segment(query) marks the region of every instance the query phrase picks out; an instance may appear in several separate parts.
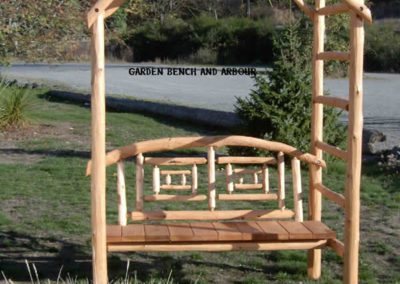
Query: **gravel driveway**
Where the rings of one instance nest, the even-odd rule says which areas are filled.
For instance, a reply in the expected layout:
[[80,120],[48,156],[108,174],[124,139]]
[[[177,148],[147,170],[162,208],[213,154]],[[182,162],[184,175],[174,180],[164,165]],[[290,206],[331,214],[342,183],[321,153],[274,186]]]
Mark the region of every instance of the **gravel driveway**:
[[[129,75],[129,67],[150,67],[149,65],[137,64],[107,64],[106,69],[106,94],[117,94],[131,96],[142,99],[164,101],[186,105],[226,111],[233,111],[233,105],[237,96],[246,96],[253,86],[253,80],[248,76],[232,76],[219,74],[212,76],[170,76],[166,74],[157,76],[147,75]],[[391,148],[400,144],[400,74],[384,74],[366,73],[364,80],[364,114],[365,128],[379,130],[387,136],[387,140],[379,147]],[[49,84],[54,87],[60,86],[82,91],[90,91],[90,64],[71,64],[15,64],[10,67],[0,67],[0,72],[10,79],[18,79],[22,81],[32,81]],[[325,82],[326,88],[333,96],[346,97],[348,93],[348,79],[327,79]],[[166,68],[169,66],[160,66]]]

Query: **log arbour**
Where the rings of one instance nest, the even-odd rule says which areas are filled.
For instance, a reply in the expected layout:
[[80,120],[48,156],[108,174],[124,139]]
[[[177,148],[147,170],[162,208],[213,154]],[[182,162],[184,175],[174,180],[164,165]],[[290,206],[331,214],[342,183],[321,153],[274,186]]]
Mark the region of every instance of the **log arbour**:
[[[93,283],[107,283],[107,251],[124,251],[219,250],[255,250],[308,249],[308,275],[313,279],[319,279],[321,272],[321,249],[328,246],[343,258],[343,283],[358,283],[358,266],[360,195],[362,118],[363,76],[364,21],[372,23],[371,11],[365,5],[363,0],[343,0],[336,5],[325,6],[325,0],[315,0],[314,9],[301,0],[294,0],[301,10],[305,12],[314,23],[313,58],[311,154],[302,153],[294,148],[281,143],[256,139],[243,140],[238,136],[227,137],[177,138],[156,140],[151,142],[141,142],[105,153],[105,111],[104,20],[115,12],[125,0],[91,0],[92,7],[88,13],[88,26],[91,30],[92,40],[91,48],[92,68],[92,159],[88,166],[87,174],[91,174],[92,217]],[[214,203],[210,202],[210,209],[215,208],[215,159],[214,147],[226,145],[254,147],[282,153],[296,157],[292,161],[293,173],[299,173],[298,161],[310,163],[309,212],[309,223],[302,222],[282,223],[271,221],[244,222],[235,224],[236,229],[232,231],[232,225],[208,223],[204,225],[186,226],[178,229],[167,226],[169,238],[167,243],[160,242],[152,243],[152,237],[157,238],[161,231],[162,226],[143,225],[146,239],[136,242],[128,239],[139,235],[139,230],[124,222],[126,214],[119,214],[119,224],[116,228],[106,225],[106,214],[105,191],[106,184],[105,171],[106,166],[117,163],[117,178],[119,202],[119,212],[126,212],[124,169],[122,161],[130,156],[136,156],[137,168],[136,174],[137,190],[137,208],[143,208],[143,154],[147,152],[172,150],[177,148],[200,147],[205,146],[209,147],[208,158],[209,197],[214,197]],[[350,62],[349,77],[349,100],[323,96],[323,68],[325,60],[345,60]],[[346,152],[323,142],[323,105],[339,108],[348,111],[348,138]],[[350,13],[350,52],[324,51],[325,17],[342,13]],[[344,196],[333,191],[322,184],[322,168],[326,166],[322,158],[323,152],[337,156],[347,162]],[[295,215],[291,210],[284,209],[284,205],[281,201],[280,209],[268,212],[255,210],[205,211],[201,215],[204,220],[241,219],[289,218]],[[339,241],[321,222],[321,196],[340,205],[345,211],[344,242]],[[136,211],[131,213],[131,217],[146,220],[162,220],[166,219],[188,220],[183,211],[167,211],[156,212]],[[192,232],[191,238],[205,236],[204,242],[176,242],[177,236],[188,236],[183,234],[175,234],[179,232]],[[278,193],[278,201],[284,200],[284,191],[281,187]],[[294,187],[299,187],[301,183],[294,174],[293,179]],[[110,242],[107,237],[111,239],[116,232],[119,242]],[[211,237],[210,232],[215,232],[218,236],[217,241]],[[211,230],[206,230],[200,226],[209,226]],[[295,198],[295,208],[300,205]],[[233,235],[238,239],[232,242]],[[229,236],[228,240],[223,241],[224,237]]]

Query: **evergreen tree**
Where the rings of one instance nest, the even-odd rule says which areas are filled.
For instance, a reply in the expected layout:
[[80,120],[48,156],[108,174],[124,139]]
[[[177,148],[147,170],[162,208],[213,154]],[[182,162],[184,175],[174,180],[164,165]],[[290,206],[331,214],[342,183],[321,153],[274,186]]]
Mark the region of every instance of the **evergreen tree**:
[[[312,101],[311,96],[312,81],[311,64],[311,41],[309,33],[299,34],[306,30],[300,21],[287,23],[282,30],[276,33],[273,40],[275,48],[273,56],[275,58],[271,69],[266,71],[266,76],[259,74],[255,77],[255,85],[249,96],[244,98],[238,98],[234,108],[238,115],[245,123],[243,131],[248,135],[286,143],[304,151],[309,151],[310,144],[311,114]],[[338,127],[338,120],[340,112],[332,108],[325,108],[324,117],[324,140],[335,145],[344,140],[343,127]]]

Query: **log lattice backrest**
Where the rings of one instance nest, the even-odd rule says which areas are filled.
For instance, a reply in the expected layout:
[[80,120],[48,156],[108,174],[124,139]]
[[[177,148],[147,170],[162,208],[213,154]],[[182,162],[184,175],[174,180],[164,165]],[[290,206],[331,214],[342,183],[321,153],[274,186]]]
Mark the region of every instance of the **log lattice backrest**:
[[[117,149],[109,153],[109,159],[114,159],[116,154],[125,157],[117,162],[118,208],[118,223],[123,226],[127,224],[127,215],[136,221],[145,220],[188,220],[251,219],[290,218],[294,217],[298,221],[303,221],[302,195],[300,160],[322,166],[326,163],[309,154],[301,152],[287,145],[244,136],[211,137],[168,138],[168,140],[172,145],[166,147],[164,143],[165,139],[141,142],[130,146]],[[161,212],[144,210],[144,202],[157,202],[158,201],[198,202],[208,202],[209,212],[202,210]],[[276,150],[276,157],[251,157],[215,156],[215,147],[227,145],[246,146],[252,147],[257,146],[270,151]],[[136,154],[136,207],[134,211],[128,214],[125,193],[125,185],[124,160]],[[217,201],[273,201],[277,201],[277,210],[218,210]],[[156,152],[166,148],[172,150],[178,148],[203,147],[207,149],[207,157],[146,157],[141,153],[134,152],[141,150],[152,155]],[[286,209],[285,204],[285,168],[283,151],[292,156],[292,182],[294,205],[294,210]],[[153,166],[152,171],[147,174],[152,174],[152,194],[146,196],[144,186],[144,164]],[[226,186],[222,188],[216,188],[216,166],[225,167],[225,176]],[[270,165],[277,168],[277,188],[276,193],[270,191],[269,170]],[[207,179],[199,181],[198,165],[207,165]],[[201,187],[206,184],[208,194],[198,194],[199,183]],[[246,174],[251,175],[252,183],[243,183],[242,178]],[[180,184],[172,183],[171,175],[180,177]],[[259,168],[242,168],[246,165],[253,165]],[[182,191],[188,194],[169,194],[177,191]],[[187,184],[187,177],[191,175],[191,184]],[[176,169],[177,166],[187,167],[184,169]],[[167,169],[168,166],[175,166],[174,169]],[[252,191],[252,193],[241,193],[244,191]],[[237,164],[241,168],[232,168]],[[239,176],[235,182],[234,175]],[[261,175],[260,183],[257,175]]]

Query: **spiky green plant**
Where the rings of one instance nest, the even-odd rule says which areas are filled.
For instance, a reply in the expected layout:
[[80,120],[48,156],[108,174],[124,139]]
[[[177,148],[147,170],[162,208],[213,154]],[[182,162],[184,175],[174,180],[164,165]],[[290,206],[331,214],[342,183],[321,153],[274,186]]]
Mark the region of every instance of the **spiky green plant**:
[[23,128],[27,126],[31,120],[30,114],[35,107],[35,104],[27,89],[16,87],[11,87],[3,81],[0,84],[0,128],[5,129],[14,129]]

